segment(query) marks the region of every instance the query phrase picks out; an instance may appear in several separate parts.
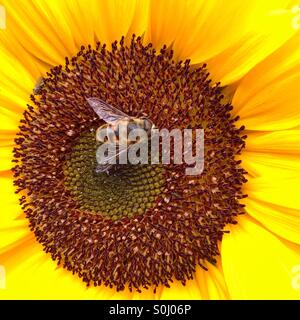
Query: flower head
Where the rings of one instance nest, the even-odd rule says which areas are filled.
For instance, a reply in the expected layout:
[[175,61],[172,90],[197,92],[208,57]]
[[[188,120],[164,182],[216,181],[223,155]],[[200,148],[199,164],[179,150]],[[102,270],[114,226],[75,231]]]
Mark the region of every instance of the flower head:
[[[298,175],[299,115],[298,70],[300,65],[299,34],[290,24],[294,17],[290,5],[250,4],[241,5],[231,0],[224,9],[219,2],[200,2],[192,5],[177,1],[166,8],[166,3],[125,1],[117,5],[116,10],[100,1],[78,2],[78,11],[68,1],[49,4],[40,0],[38,7],[27,3],[25,12],[31,9],[32,16],[29,21],[20,4],[5,3],[8,27],[0,35],[3,88],[0,99],[1,135],[1,184],[6,185],[4,222],[0,222],[1,232],[0,261],[7,269],[9,287],[5,292],[14,296],[21,281],[15,259],[29,263],[29,275],[35,256],[31,250],[52,269],[41,271],[39,279],[47,289],[51,287],[45,278],[54,279],[53,283],[58,286],[56,275],[60,275],[61,292],[46,290],[51,296],[71,297],[70,291],[64,289],[66,281],[77,297],[99,294],[105,298],[118,292],[119,297],[149,296],[157,298],[213,298],[276,297],[298,297],[298,292],[290,279],[299,255],[299,203],[296,193]],[[146,117],[159,129],[204,129],[204,168],[201,174],[193,176],[186,175],[184,164],[138,164],[114,165],[111,173],[97,172],[96,151],[100,143],[95,139],[97,128],[104,125],[86,101],[90,97],[97,97],[135,119]],[[272,274],[279,278],[282,291],[272,290]],[[98,17],[109,13],[120,20],[118,25]],[[31,281],[33,297],[39,284]],[[286,14],[268,14],[278,9]],[[260,281],[266,288],[258,293]],[[89,286],[87,292],[78,277]],[[288,193],[284,198],[282,184]],[[14,191],[18,193],[19,205],[15,197]],[[11,171],[11,159],[15,165]],[[52,41],[45,39],[46,33]]]

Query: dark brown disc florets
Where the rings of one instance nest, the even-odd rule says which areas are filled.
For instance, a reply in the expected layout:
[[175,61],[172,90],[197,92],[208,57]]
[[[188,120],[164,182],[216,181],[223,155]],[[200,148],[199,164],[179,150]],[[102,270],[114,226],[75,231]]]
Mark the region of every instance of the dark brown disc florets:
[[[151,286],[168,285],[174,279],[180,280],[184,285],[187,279],[192,279],[197,265],[205,266],[207,261],[213,262],[219,253],[218,243],[222,238],[226,224],[235,223],[235,217],[243,212],[243,207],[238,200],[244,197],[241,191],[245,172],[235,158],[244,146],[243,128],[235,128],[236,118],[231,118],[232,105],[223,103],[220,85],[211,85],[205,65],[197,69],[190,68],[189,61],[174,63],[172,51],[164,48],[157,54],[150,44],[144,47],[140,38],[134,38],[127,46],[121,39],[119,46],[116,41],[110,50],[98,43],[95,49],[82,47],[76,56],[66,60],[65,66],[54,67],[44,78],[43,85],[38,94],[31,96],[32,103],[24,113],[14,151],[16,165],[14,169],[15,185],[27,193],[21,197],[21,204],[37,239],[57,262],[83,279],[87,284],[104,285],[122,290],[127,286],[138,290]],[[95,162],[95,140],[91,133],[102,123],[87,104],[86,97],[98,97],[134,117],[147,116],[160,128],[203,128],[205,136],[205,165],[203,173],[198,176],[185,176],[184,165],[145,166],[128,166],[117,170],[116,179],[106,175],[97,176],[94,170]]]

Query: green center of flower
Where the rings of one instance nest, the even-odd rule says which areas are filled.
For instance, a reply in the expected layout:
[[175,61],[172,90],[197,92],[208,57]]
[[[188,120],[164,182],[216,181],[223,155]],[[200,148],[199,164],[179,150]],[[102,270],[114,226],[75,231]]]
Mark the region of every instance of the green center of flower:
[[64,167],[64,172],[66,179],[65,183],[78,203],[81,210],[96,214],[100,214],[113,219],[117,219],[123,217],[131,217],[136,214],[141,214],[145,213],[147,209],[153,207],[158,196],[162,194],[164,187],[164,182],[163,169],[161,165],[129,165],[115,165],[109,175],[105,172],[99,173],[96,170],[97,165],[96,156],[96,151],[100,144],[95,139],[95,129],[91,130],[82,134],[73,147],[71,152],[67,155]]

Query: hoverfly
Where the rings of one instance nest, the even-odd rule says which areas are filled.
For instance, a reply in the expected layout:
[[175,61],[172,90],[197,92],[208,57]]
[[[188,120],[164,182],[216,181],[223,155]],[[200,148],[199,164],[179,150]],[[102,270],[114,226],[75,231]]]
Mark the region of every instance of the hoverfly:
[[[121,147],[119,142],[120,134],[120,127],[127,127],[127,136],[131,130],[140,129],[144,130],[147,134],[149,140],[151,136],[151,130],[155,127],[152,121],[146,117],[132,117],[128,115],[116,108],[108,104],[99,98],[92,97],[87,99],[88,103],[99,117],[101,119],[105,121],[106,123],[98,128],[96,134],[96,140],[101,141],[97,139],[98,135],[98,131],[104,129],[113,133],[113,139],[108,132],[107,136],[108,140],[114,139],[116,141],[110,141],[119,144],[119,152],[113,155],[108,159],[113,159],[120,155],[120,154],[124,152],[128,152],[129,148],[136,142],[133,142],[126,140],[126,147]],[[98,164],[96,171],[97,173],[104,172],[109,173],[109,169],[115,164],[108,163],[103,164]],[[121,137],[126,139],[127,137]]]
[[41,77],[37,80],[37,82],[33,90],[33,92],[36,96],[37,95],[41,94],[41,91],[44,85],[44,79],[45,78]]

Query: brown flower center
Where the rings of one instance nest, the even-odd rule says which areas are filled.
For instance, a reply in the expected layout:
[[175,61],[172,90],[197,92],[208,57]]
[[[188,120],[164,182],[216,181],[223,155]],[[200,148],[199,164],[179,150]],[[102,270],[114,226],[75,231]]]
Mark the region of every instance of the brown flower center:
[[[218,243],[222,238],[226,224],[235,223],[236,216],[244,212],[239,200],[244,197],[241,190],[245,172],[235,158],[242,150],[246,136],[242,135],[244,128],[235,128],[236,118],[231,118],[232,105],[223,103],[220,85],[211,85],[205,66],[195,69],[189,67],[189,61],[177,62],[173,60],[173,52],[165,47],[157,54],[151,45],[144,46],[140,38],[134,38],[127,46],[121,39],[119,46],[115,41],[110,51],[98,43],[95,49],[82,47],[76,56],[71,59],[66,58],[65,66],[56,66],[44,78],[42,86],[31,96],[32,104],[24,113],[14,152],[16,165],[14,169],[17,191],[26,190],[26,196],[22,196],[21,203],[37,239],[57,262],[83,279],[87,284],[104,285],[122,290],[127,286],[139,290],[150,286],[169,285],[172,279],[179,279],[184,285],[187,279],[192,279],[197,265],[206,268],[207,262],[213,262],[219,253]],[[184,165],[122,165],[115,167],[113,175],[95,173],[95,138],[93,130],[103,124],[86,102],[86,97],[98,97],[134,117],[148,116],[158,128],[204,129],[205,139],[204,172],[197,176],[186,176]]]

